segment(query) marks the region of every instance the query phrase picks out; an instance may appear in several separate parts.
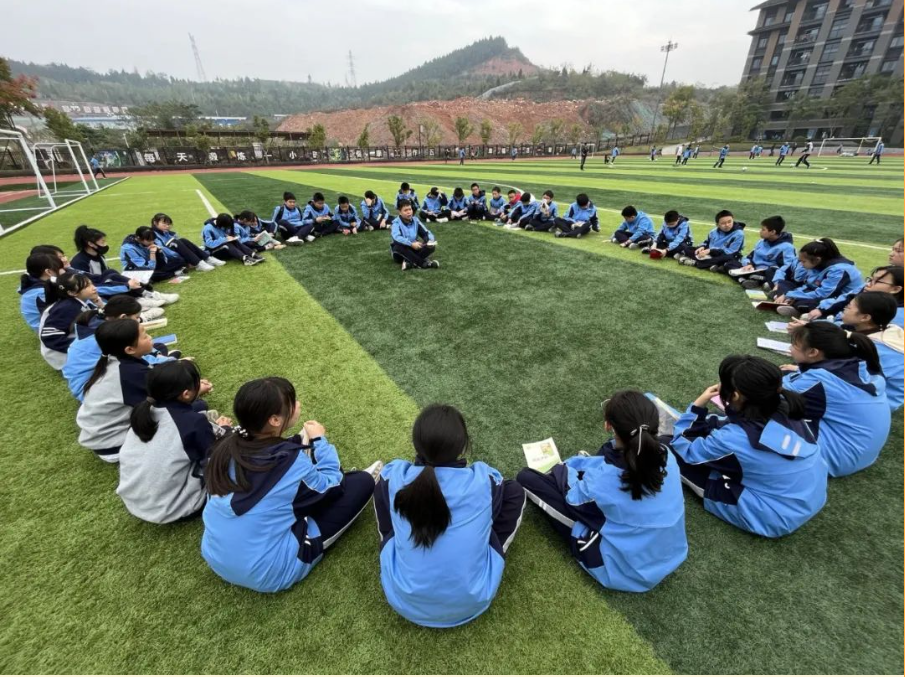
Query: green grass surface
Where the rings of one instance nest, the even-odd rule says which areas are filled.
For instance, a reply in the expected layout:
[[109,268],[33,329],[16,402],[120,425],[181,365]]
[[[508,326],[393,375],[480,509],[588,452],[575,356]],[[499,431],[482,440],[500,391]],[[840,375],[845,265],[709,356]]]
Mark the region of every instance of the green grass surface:
[[[707,515],[692,494],[686,498],[690,559],[650,594],[632,595],[603,590],[579,570],[536,510],[529,510],[510,553],[501,592],[488,612],[469,626],[448,631],[421,630],[392,613],[380,592],[374,517],[368,510],[310,577],[288,592],[266,597],[226,585],[207,569],[199,554],[200,524],[155,527],[130,518],[115,495],[116,472],[76,445],[75,400],[38,354],[36,339],[19,318],[15,276],[2,276],[0,375],[7,495],[2,506],[0,668],[5,672],[467,672],[594,673],[623,672],[902,672],[902,420],[899,416],[878,464],[854,477],[832,481],[825,511],[797,533],[775,542],[748,536]],[[251,269],[231,265],[174,288],[183,298],[167,310],[171,330],[215,385],[211,404],[227,414],[235,388],[249,378],[277,372],[294,381],[307,416],[322,420],[347,467],[410,454],[408,430],[420,405],[448,401],[463,409],[474,438],[473,455],[512,475],[522,464],[520,443],[552,435],[566,456],[603,442],[598,403],[616,388],[638,386],[683,407],[714,379],[719,359],[731,352],[752,352],[767,316],[752,311],[740,289],[724,278],[618,249],[599,236],[566,241],[479,224],[438,224],[440,270],[402,273],[390,262],[386,233],[330,238],[267,256],[271,261]],[[583,189],[603,208],[620,208],[627,200],[657,216],[665,210],[565,162],[518,162],[513,165],[381,167],[137,177],[0,240],[0,270],[18,269],[31,245],[49,240],[67,247],[79,222],[105,229],[114,254],[122,237],[159,210],[170,213],[180,234],[196,238],[206,213],[195,191],[202,188],[217,209],[271,211],[284,189],[355,196],[372,187],[389,200],[407,178],[424,193],[425,184],[513,183],[537,192],[556,180],[561,205]],[[722,193],[676,198],[670,168],[621,159],[618,169],[656,202],[708,222]],[[862,216],[857,200],[821,211],[847,241],[889,245],[889,239],[845,227]],[[736,203],[752,206],[738,217],[753,224],[768,213],[789,211],[762,199],[756,180],[748,187],[731,184]],[[838,159],[823,174],[869,183],[879,172]],[[842,249],[865,269],[885,260],[884,250],[852,245]],[[821,235],[820,222],[800,208],[801,231]],[[738,177],[712,177],[694,167],[716,192]],[[882,176],[902,181],[901,161],[884,165]],[[617,225],[616,214],[607,214],[605,228]]]

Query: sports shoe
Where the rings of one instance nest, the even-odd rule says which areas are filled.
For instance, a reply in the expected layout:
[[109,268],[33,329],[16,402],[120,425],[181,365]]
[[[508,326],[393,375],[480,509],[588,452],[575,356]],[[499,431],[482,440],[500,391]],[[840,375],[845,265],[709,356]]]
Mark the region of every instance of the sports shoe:
[[289,245],[299,245],[303,244],[303,240],[297,236],[293,236],[286,239],[285,243]]
[[554,237],[559,238],[563,237],[563,233],[560,231],[561,232],[556,232],[554,233]]
[[583,457],[591,457],[590,453],[585,450],[580,450],[577,454],[578,456]]
[[206,263],[215,267],[219,267],[224,266],[226,262],[214,256],[209,256],[205,261]]
[[773,291],[773,285],[769,282],[764,282],[762,286],[761,287],[764,291],[768,293]]
[[641,253],[644,254],[650,254],[652,247],[650,246],[646,246],[641,249]]
[[683,265],[694,267],[696,266],[696,261],[693,259],[687,257],[683,257],[685,258],[680,259],[680,263]]
[[200,272],[210,272],[216,269],[214,266],[202,260],[197,264],[196,269]]
[[782,305],[778,306],[776,310],[778,314],[785,317],[796,318],[802,314],[794,306],[788,305]]
[[628,248],[632,250],[636,250],[640,248],[642,246],[637,243],[637,242],[633,242],[629,244]]
[[168,294],[155,291],[151,292],[145,292],[152,294],[151,299],[162,301],[164,305],[168,305],[177,302],[179,299],[179,294],[172,293]]
[[253,259],[259,262],[265,262],[266,260],[263,256],[256,252],[251,255]]
[[450,220],[449,219],[445,217],[441,217],[436,220],[437,223],[446,223]]
[[752,290],[757,289],[761,287],[761,283],[759,281],[751,279],[746,279],[741,281],[741,285],[744,289],[748,290]]
[[618,242],[617,238],[614,237],[610,239],[611,242],[615,244],[618,244]]
[[438,269],[440,268],[440,264],[437,260],[433,260],[429,262],[428,267],[430,268],[434,268]]
[[244,256],[243,259],[243,264],[246,266],[252,266],[256,265],[259,261],[255,259],[250,256]]
[[401,265],[401,270],[403,271],[407,270],[409,266],[407,261],[403,261]]
[[152,292],[145,292],[143,296],[137,299],[143,310],[158,308],[166,304],[161,300],[155,299],[151,297]]
[[709,267],[710,272],[720,273],[724,273],[726,272],[725,268],[721,265],[714,265]]
[[314,235],[309,234],[309,235],[305,237],[305,242],[314,242],[316,238],[316,236]]
[[150,307],[143,310],[140,315],[142,322],[148,322],[159,318],[163,316],[165,312],[162,308],[156,307]]
[[363,470],[370,474],[376,483],[379,480],[380,474],[384,466],[384,464],[381,460],[378,460]]
[[592,225],[592,230],[599,233],[600,231],[600,229],[599,224],[597,225]]

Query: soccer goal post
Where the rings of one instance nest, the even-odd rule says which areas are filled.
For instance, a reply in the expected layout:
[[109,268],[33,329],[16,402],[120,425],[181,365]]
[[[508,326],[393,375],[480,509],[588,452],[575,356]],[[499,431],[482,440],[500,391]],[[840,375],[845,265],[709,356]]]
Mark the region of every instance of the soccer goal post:
[[[90,163],[81,143],[77,141],[67,139],[61,142],[40,142],[33,145],[34,156],[50,171],[51,181],[51,194],[61,196],[77,196],[88,195],[100,189],[90,167]],[[74,173],[81,184],[81,188],[67,186],[61,189],[58,185],[58,176],[61,164],[66,173]],[[89,176],[93,184],[93,188],[88,182]]]
[[15,207],[4,208],[0,202],[0,234],[18,224],[18,219],[15,223],[7,222],[7,218],[15,219],[27,212],[44,212],[58,208],[57,204],[49,190],[34,155],[23,134],[19,131],[0,128],[0,144],[4,145],[4,150],[9,150],[10,144],[22,158],[34,174],[37,185],[38,198],[45,203],[37,206]]
[[875,136],[865,136],[863,137],[838,137],[826,138],[822,140],[817,153],[818,156],[827,155],[836,155],[846,157],[852,157],[861,155],[867,153],[871,153],[882,139]]

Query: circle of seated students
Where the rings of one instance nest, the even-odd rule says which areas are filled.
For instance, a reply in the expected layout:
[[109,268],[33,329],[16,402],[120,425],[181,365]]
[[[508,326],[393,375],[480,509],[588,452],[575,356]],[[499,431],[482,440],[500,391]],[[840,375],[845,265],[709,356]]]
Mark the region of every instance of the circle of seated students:
[[780,367],[760,357],[731,355],[718,366],[717,380],[681,413],[638,391],[620,390],[604,403],[602,423],[610,438],[596,453],[579,452],[545,472],[526,467],[510,480],[482,461],[469,461],[471,444],[463,414],[447,404],[428,405],[415,419],[412,430],[413,460],[376,461],[364,471],[345,471],[322,423],[306,420],[297,434],[301,407],[293,383],[276,376],[245,382],[234,395],[233,420],[209,409],[202,397],[212,390],[194,362],[151,338],[147,330],[179,295],[156,292],[152,284],[196,270],[207,273],[230,259],[256,266],[263,251],[310,242],[327,234],[391,230],[391,253],[402,269],[438,267],[431,257],[437,242],[424,223],[480,218],[505,226],[579,238],[599,229],[597,210],[583,193],[561,218],[550,190],[538,201],[513,189],[505,199],[496,186],[489,201],[476,183],[467,197],[457,188],[450,200],[434,186],[423,202],[406,182],[396,197],[397,215],[392,221],[383,200],[367,190],[359,215],[344,197],[331,212],[318,192],[303,211],[288,191],[268,223],[251,212],[213,217],[202,226],[203,248],[175,234],[172,220],[162,212],[124,241],[120,255],[125,275],[107,268],[105,233],[83,225],[75,233],[76,254],[71,263],[59,247],[40,244],[29,255],[20,288],[22,317],[39,336],[42,356],[65,376],[78,406],[79,443],[105,462],[119,464],[118,494],[131,515],[162,525],[202,516],[202,555],[213,571],[227,582],[265,593],[287,589],[303,579],[373,499],[378,524],[381,583],[390,607],[416,625],[447,628],[469,622],[488,609],[502,580],[506,554],[518,531],[527,499],[539,506],[583,570],[608,589],[647,592],[681,565],[687,556],[682,483],[703,500],[705,510],[739,529],[771,539],[790,534],[814,517],[826,503],[827,478],[850,475],[874,464],[889,434],[891,414],[903,404],[903,241],[894,243],[889,265],[874,269],[867,281],[828,237],[806,244],[797,253],[781,216],[764,218],[754,250],[744,256],[744,226],[725,210],[716,214],[715,227],[700,245],[693,244],[687,218],[669,210],[658,233],[647,215],[629,206],[611,239],[621,247],[730,275],[750,292],[762,287],[774,307],[790,317],[791,363]]

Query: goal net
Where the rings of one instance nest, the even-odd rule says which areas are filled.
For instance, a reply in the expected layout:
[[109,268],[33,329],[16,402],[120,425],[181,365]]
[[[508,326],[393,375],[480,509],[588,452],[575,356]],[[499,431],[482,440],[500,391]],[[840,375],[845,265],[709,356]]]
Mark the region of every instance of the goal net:
[[[34,180],[10,186],[11,190],[0,192],[0,235],[21,226],[39,216],[57,208],[57,203],[47,186],[31,148],[28,145],[22,133],[16,130],[0,129],[0,148],[4,157],[10,159],[14,168],[33,171]],[[36,184],[37,188],[32,187]]]
[[827,138],[822,140],[817,153],[818,156],[828,156],[835,155],[845,157],[853,157],[871,154],[881,140],[881,137],[871,137],[851,137]]

